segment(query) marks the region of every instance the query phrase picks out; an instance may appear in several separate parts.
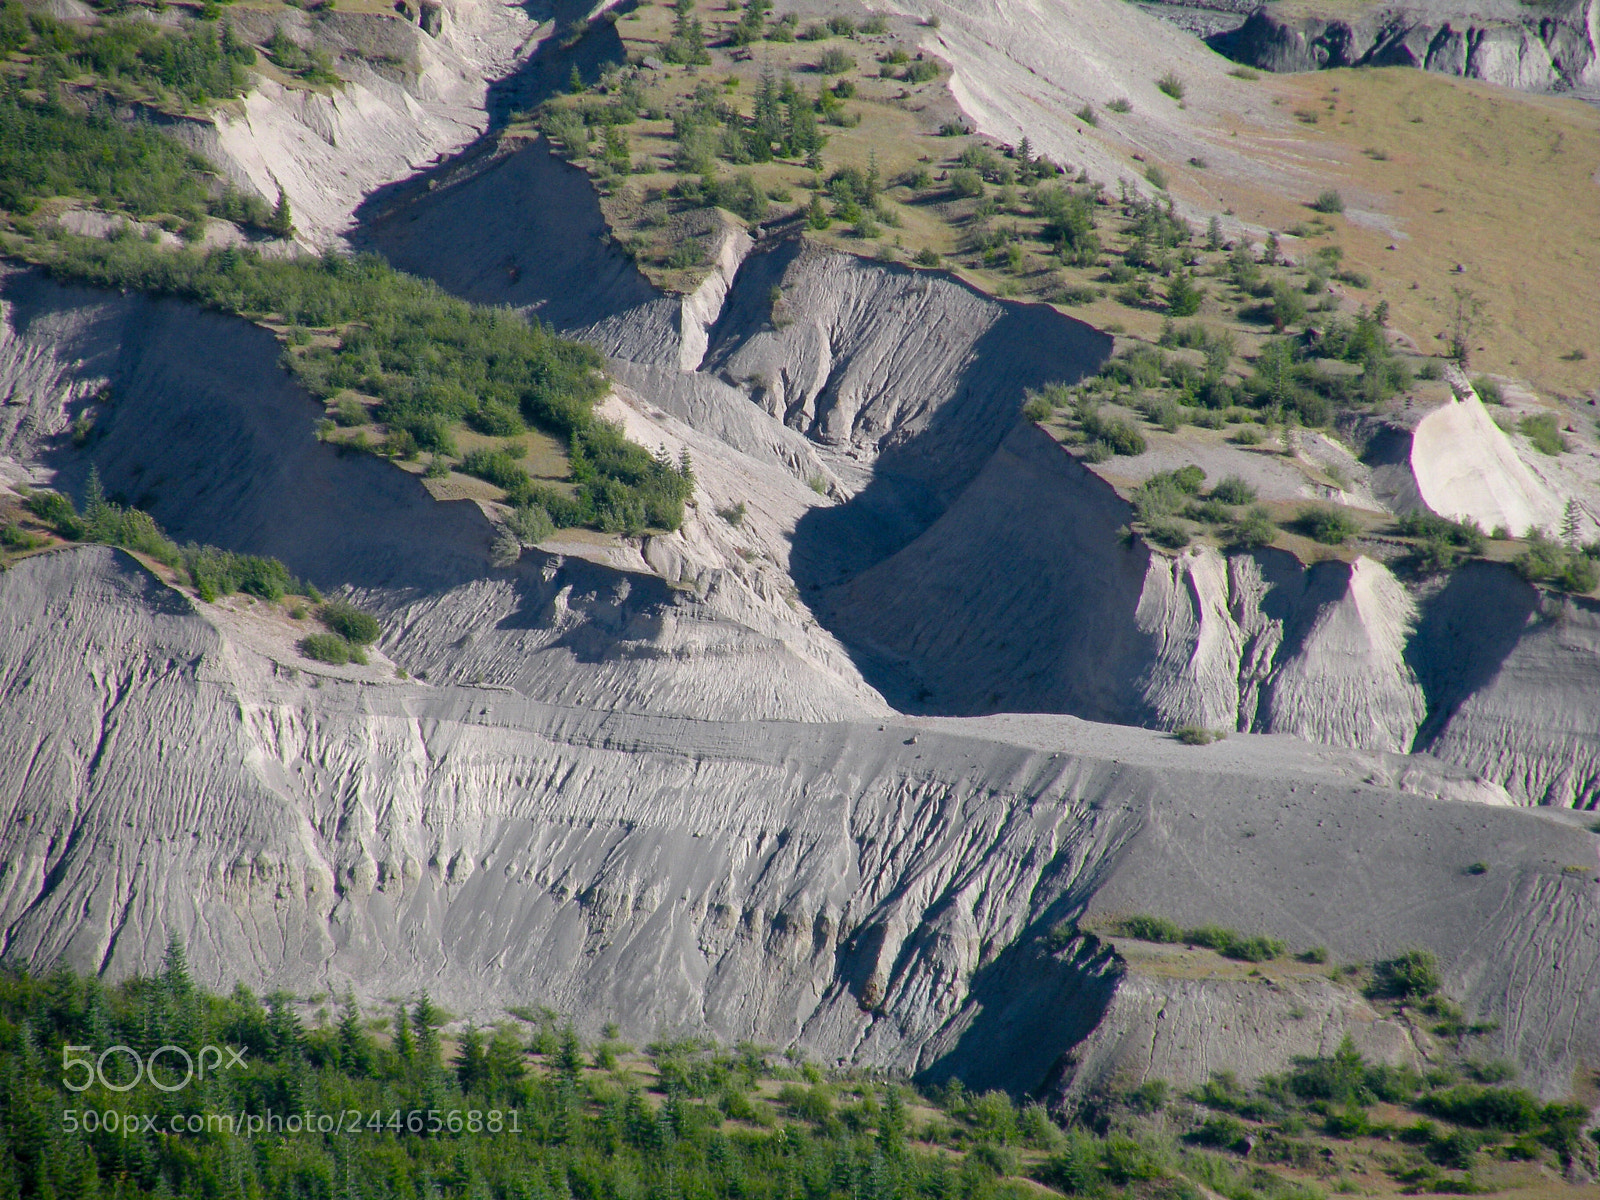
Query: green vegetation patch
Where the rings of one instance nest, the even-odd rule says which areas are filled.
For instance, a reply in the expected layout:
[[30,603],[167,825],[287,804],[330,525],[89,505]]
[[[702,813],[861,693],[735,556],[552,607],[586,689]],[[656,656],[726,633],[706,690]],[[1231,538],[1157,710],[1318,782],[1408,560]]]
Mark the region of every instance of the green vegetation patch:
[[375,642],[381,634],[381,627],[375,617],[342,600],[334,600],[319,607],[317,617],[328,629],[353,645],[362,646]]
[[317,632],[306,635],[299,641],[298,648],[307,658],[335,665],[353,664],[366,665],[367,659],[362,647],[335,633],[327,632]]
[[620,428],[594,417],[593,404],[606,391],[600,354],[507,310],[476,306],[449,296],[435,285],[395,271],[375,256],[326,255],[319,260],[268,260],[246,250],[166,251],[140,243],[61,238],[40,255],[53,275],[93,285],[175,295],[246,318],[275,315],[294,325],[336,329],[339,337],[298,348],[285,357],[291,369],[311,393],[328,399],[353,390],[380,399],[370,416],[409,436],[413,446],[442,455],[455,452],[452,429],[460,423],[526,423],[564,439],[568,445],[575,495],[532,482],[518,464],[487,455],[472,459],[476,468],[496,472],[514,504],[538,503],[559,526],[590,525],[616,532],[678,528],[694,482],[688,460],[673,462],[626,440]]
[[1282,957],[1288,950],[1283,941],[1260,935],[1243,936],[1230,929],[1212,925],[1204,925],[1183,929],[1168,919],[1139,913],[1119,922],[1119,930],[1126,936],[1140,940],[1166,944],[1184,944],[1212,949],[1228,957],[1251,962],[1271,961]]
[[278,559],[230,552],[213,546],[193,544],[181,547],[167,537],[148,513],[135,508],[127,508],[105,499],[97,470],[90,468],[84,512],[80,515],[69,496],[51,491],[34,491],[25,500],[26,507],[42,523],[64,539],[117,546],[144,555],[166,566],[208,602],[239,591],[274,602],[289,594],[302,594],[319,600],[315,588],[296,579]]
[[1549,585],[1574,594],[1588,594],[1600,586],[1600,543],[1581,548],[1554,541],[1536,529],[1529,531],[1526,550],[1516,559],[1516,569],[1527,581]]

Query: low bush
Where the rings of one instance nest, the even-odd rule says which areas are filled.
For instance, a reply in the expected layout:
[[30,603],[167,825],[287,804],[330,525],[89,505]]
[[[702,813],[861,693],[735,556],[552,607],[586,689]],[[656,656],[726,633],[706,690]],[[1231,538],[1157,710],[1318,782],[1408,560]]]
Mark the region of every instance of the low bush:
[[1166,918],[1145,914],[1138,914],[1125,918],[1119,925],[1123,935],[1139,940],[1157,943],[1175,943],[1181,940],[1182,934],[1181,928]]
[[1505,403],[1503,392],[1498,383],[1486,376],[1480,374],[1471,380],[1472,386],[1479,399],[1485,404],[1503,405]]
[[1235,475],[1226,477],[1215,485],[1210,491],[1210,497],[1224,504],[1236,506],[1252,503],[1256,498],[1256,490],[1240,477]]
[[376,641],[381,633],[381,627],[375,617],[342,600],[335,600],[320,606],[317,612],[318,619],[330,630],[354,645],[367,645]]
[[483,479],[511,494],[524,492],[530,481],[527,471],[504,449],[492,450],[480,447],[466,454],[456,468],[462,472]]
[[1463,1084],[1425,1096],[1419,1102],[1419,1107],[1433,1115],[1474,1127],[1515,1132],[1526,1132],[1538,1128],[1545,1107],[1526,1089]]
[[1351,516],[1340,510],[1317,506],[1302,509],[1295,523],[1296,530],[1324,545],[1340,545],[1359,530],[1359,526]]
[[1121,417],[1104,415],[1096,409],[1087,409],[1079,415],[1080,427],[1091,451],[1098,447],[1105,451],[1103,457],[1114,455],[1135,456],[1145,453],[1146,441],[1142,434]]
[[1164,519],[1155,519],[1147,523],[1145,534],[1147,540],[1165,548],[1173,550],[1182,549],[1190,544],[1191,536],[1188,530],[1175,522]]
[[360,647],[333,633],[311,633],[299,640],[298,647],[304,656],[313,660],[335,665],[354,664],[365,665],[367,661],[366,655]]
[[234,592],[243,592],[268,601],[277,601],[287,594],[309,594],[311,589],[297,581],[280,561],[274,558],[234,553],[214,547],[190,544],[183,549],[183,562],[195,589],[203,600],[210,602]]
[[525,506],[514,508],[507,518],[506,526],[523,546],[534,546],[555,534],[556,526],[547,510],[540,505],[531,503]]
[[1527,548],[1514,564],[1519,573],[1530,582],[1547,584],[1575,594],[1588,594],[1600,585],[1600,564],[1586,552],[1551,540],[1535,530],[1528,540]]
[[45,539],[21,528],[17,523],[9,523],[0,527],[0,548],[18,552],[35,549],[45,544]]
[[1343,212],[1345,205],[1341,195],[1337,190],[1327,189],[1318,194],[1310,206],[1318,212],[1330,214]]
[[1374,979],[1368,990],[1372,995],[1402,1000],[1422,1000],[1437,993],[1443,984],[1435,955],[1423,950],[1413,949],[1391,959],[1378,962],[1374,968]]
[[854,69],[856,64],[854,58],[841,49],[835,48],[829,48],[823,52],[818,61],[817,66],[818,71],[825,75],[838,75]]
[[1257,504],[1235,521],[1227,531],[1227,542],[1233,546],[1248,548],[1270,545],[1277,536],[1278,528],[1267,509]]
[[1561,431],[1559,421],[1553,413],[1528,414],[1518,421],[1518,429],[1540,453],[1554,457],[1566,452],[1569,447]]
[[1227,1114],[1218,1114],[1209,1117],[1186,1136],[1186,1140],[1202,1145],[1228,1150],[1241,1146],[1248,1136],[1248,1128],[1237,1118]]

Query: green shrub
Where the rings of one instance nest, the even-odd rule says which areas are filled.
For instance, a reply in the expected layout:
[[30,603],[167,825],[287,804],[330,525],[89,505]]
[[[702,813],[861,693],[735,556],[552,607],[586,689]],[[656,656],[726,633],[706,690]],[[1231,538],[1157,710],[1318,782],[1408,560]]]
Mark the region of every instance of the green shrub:
[[1569,449],[1556,416],[1550,413],[1524,415],[1517,424],[1519,430],[1539,452],[1551,456],[1558,456]]
[[1215,485],[1210,492],[1210,497],[1224,504],[1236,506],[1252,503],[1256,498],[1256,490],[1240,477],[1235,475],[1226,477]]
[[304,656],[313,660],[336,665],[351,663],[365,666],[367,659],[362,649],[334,633],[311,633],[299,640],[298,647]]
[[1223,1149],[1233,1149],[1244,1143],[1248,1135],[1248,1128],[1238,1118],[1225,1114],[1217,1114],[1209,1117],[1186,1136],[1186,1140],[1202,1145]]
[[0,526],[0,548],[20,552],[38,548],[44,544],[44,539],[25,530],[15,523]]
[[366,425],[370,419],[367,408],[353,396],[345,395],[336,402],[333,418],[338,425],[345,427]]
[[1225,737],[1225,732],[1214,731],[1203,727],[1191,725],[1184,725],[1174,731],[1174,737],[1185,745],[1198,746],[1208,745]]
[[1079,418],[1082,431],[1091,448],[1103,447],[1106,452],[1105,457],[1112,455],[1136,456],[1145,453],[1146,441],[1142,434],[1121,417],[1103,415],[1096,409],[1084,412]]
[[522,494],[530,482],[527,472],[505,449],[478,448],[464,456],[457,469],[464,473],[486,480],[510,494]]
[[1120,929],[1125,936],[1139,940],[1157,943],[1177,943],[1181,938],[1182,932],[1176,924],[1164,918],[1146,914],[1138,914],[1125,918],[1120,923]]
[[1465,1084],[1424,1096],[1417,1105],[1425,1111],[1456,1123],[1512,1132],[1528,1132],[1540,1126],[1544,1106],[1528,1091],[1518,1088],[1490,1087]]
[[1421,1000],[1433,995],[1442,987],[1442,980],[1435,955],[1423,950],[1413,949],[1394,958],[1375,964],[1373,982],[1369,990],[1373,995],[1405,1000]]
[[1173,71],[1169,70],[1156,81],[1156,85],[1160,91],[1175,100],[1181,101],[1185,94],[1185,87],[1182,81]]
[[1600,585],[1600,565],[1586,553],[1555,542],[1534,531],[1528,540],[1528,547],[1517,559],[1515,565],[1520,574],[1530,582],[1550,584],[1572,593],[1587,594]]
[[1342,196],[1337,190],[1328,189],[1321,192],[1312,203],[1311,207],[1320,213],[1343,213],[1345,205]]
[[1131,101],[1125,98],[1116,98],[1105,103],[1105,107],[1108,111],[1119,114],[1125,114],[1132,111],[1132,106]]
[[1353,1106],[1340,1109],[1330,1109],[1324,1119],[1324,1129],[1327,1134],[1336,1138],[1347,1140],[1366,1135],[1372,1131],[1371,1123],[1367,1115],[1362,1109]]
[[1296,521],[1298,531],[1318,542],[1327,545],[1340,545],[1359,530],[1359,526],[1351,516],[1340,510],[1318,506],[1302,509]]
[[64,495],[51,491],[36,491],[26,500],[26,508],[61,536],[70,540],[76,540],[82,537],[85,531],[83,523],[78,516],[71,500]]
[[1253,935],[1235,940],[1224,952],[1227,956],[1243,961],[1256,962],[1272,961],[1282,957],[1288,948],[1283,941],[1260,935]]
[[1232,522],[1233,516],[1232,510],[1227,504],[1214,499],[1208,498],[1202,501],[1190,504],[1184,511],[1184,516],[1191,520],[1213,525],[1226,525]]
[[1277,536],[1278,528],[1267,509],[1256,504],[1242,517],[1238,519],[1229,527],[1227,538],[1230,545],[1247,548],[1269,545]]
[[825,75],[839,75],[851,70],[857,65],[854,58],[842,50],[835,47],[824,51],[819,58],[817,65],[818,71]]
[[537,503],[515,508],[507,517],[506,526],[523,546],[534,546],[555,534],[556,526],[547,510]]
[[330,630],[354,645],[366,645],[375,642],[381,634],[381,628],[375,617],[342,600],[336,600],[323,604],[317,611],[318,619]]
[[184,565],[201,599],[210,602],[234,592],[242,592],[275,602],[287,594],[307,594],[307,587],[294,578],[281,562],[273,558],[234,553],[211,546],[190,544],[182,550]]
[[1042,396],[1035,394],[1029,394],[1022,411],[1024,419],[1033,422],[1042,422],[1050,419],[1054,412],[1054,408],[1049,401]]
[[1167,1105],[1171,1089],[1166,1080],[1157,1078],[1147,1080],[1124,1096],[1124,1102],[1136,1111],[1147,1114],[1152,1114],[1163,1110]]
[[1156,519],[1147,523],[1145,533],[1147,540],[1168,549],[1177,550],[1188,546],[1191,540],[1191,536],[1187,529],[1175,522],[1163,519]]
[[1504,405],[1505,402],[1503,392],[1499,384],[1487,376],[1479,375],[1471,380],[1473,388],[1481,401],[1485,404]]
[[952,192],[959,197],[971,198],[983,195],[984,186],[981,174],[976,170],[969,168],[957,168],[949,173],[949,182]]
[[526,431],[526,424],[516,409],[507,404],[490,402],[468,413],[466,419],[468,424],[477,431],[488,436],[507,438],[515,437]]

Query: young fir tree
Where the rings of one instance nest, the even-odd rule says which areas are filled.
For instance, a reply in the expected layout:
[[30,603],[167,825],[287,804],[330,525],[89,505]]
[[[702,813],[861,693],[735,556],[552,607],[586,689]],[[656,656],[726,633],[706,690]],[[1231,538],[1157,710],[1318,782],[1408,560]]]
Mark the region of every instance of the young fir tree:
[[296,231],[293,221],[289,199],[280,184],[278,191],[278,198],[268,225],[269,230],[277,236],[285,239],[293,237]]

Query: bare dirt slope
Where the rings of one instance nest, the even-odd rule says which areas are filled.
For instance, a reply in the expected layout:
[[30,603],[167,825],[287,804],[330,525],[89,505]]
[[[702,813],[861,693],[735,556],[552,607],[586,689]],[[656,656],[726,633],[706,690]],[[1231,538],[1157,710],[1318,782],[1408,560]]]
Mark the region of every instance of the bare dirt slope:
[[[10,847],[0,889],[5,954],[121,973],[153,966],[170,924],[188,938],[192,964],[205,979],[390,994],[421,986],[464,1014],[491,1015],[507,1002],[547,1003],[591,1026],[616,1018],[631,1037],[672,1029],[806,1045],[819,1054],[904,1068],[958,1069],[978,1086],[1036,1087],[1110,999],[1115,964],[1081,941],[1054,952],[1041,936],[1062,919],[1138,909],[1274,932],[1357,960],[1418,944],[1436,949],[1469,1013],[1502,1019],[1496,1042],[1545,1091],[1563,1091],[1575,1064],[1600,1052],[1582,1009],[1599,981],[1595,884],[1561,868],[1595,861],[1596,836],[1554,815],[1435,800],[1370,783],[1401,761],[1246,736],[1200,750],[1145,731],[1052,718],[801,724],[708,722],[541,704],[504,690],[353,679],[300,662],[244,628],[260,617],[191,605],[119,552],[90,548],[32,558],[0,577],[4,722],[18,751],[0,760],[0,794]],[[873,979],[882,1009],[864,1012],[860,997]],[[1250,1001],[1207,993],[1224,1014]],[[1482,859],[1489,873],[1463,877],[1462,865]]]

